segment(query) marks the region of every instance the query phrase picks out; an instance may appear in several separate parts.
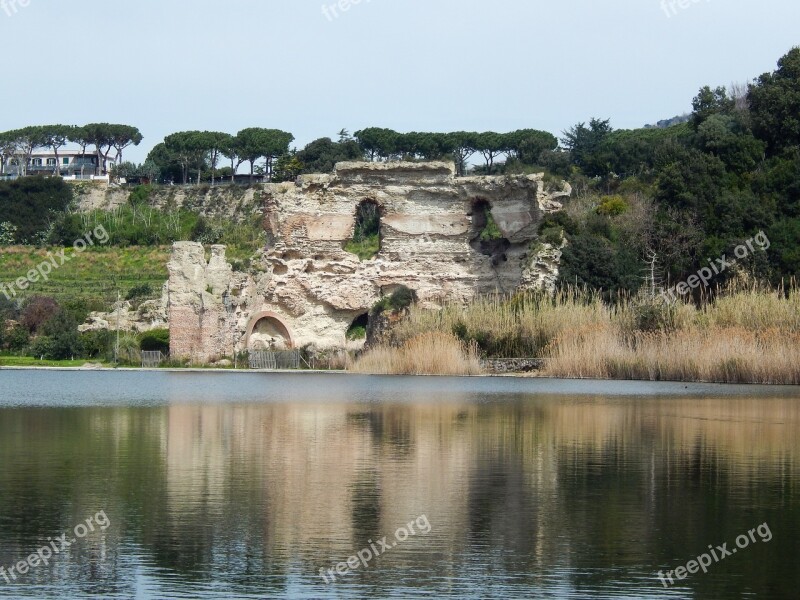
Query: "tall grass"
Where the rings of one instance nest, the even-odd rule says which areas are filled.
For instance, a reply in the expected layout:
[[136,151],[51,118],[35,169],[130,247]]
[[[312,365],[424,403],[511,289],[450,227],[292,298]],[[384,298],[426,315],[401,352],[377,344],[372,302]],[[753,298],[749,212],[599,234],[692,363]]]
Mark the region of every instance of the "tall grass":
[[481,373],[481,367],[477,349],[474,345],[465,344],[453,335],[434,332],[426,332],[412,338],[399,348],[383,346],[370,350],[351,365],[350,370],[357,373],[376,374],[438,375],[477,375]]
[[424,332],[456,335],[464,344],[476,343],[483,355],[494,357],[534,357],[546,359],[543,374],[547,376],[744,383],[771,383],[800,384],[800,291],[795,287],[789,290],[771,290],[758,285],[740,286],[728,289],[697,306],[690,304],[665,305],[659,300],[650,301],[639,298],[621,298],[613,305],[605,304],[596,293],[580,290],[564,290],[553,296],[534,293],[505,298],[500,297],[480,298],[466,305],[449,304],[439,311],[425,311],[415,307],[408,318],[394,330],[394,341],[401,344]]
[[729,383],[800,384],[800,335],[779,330],[765,330],[758,332],[739,327],[722,328],[713,326],[705,329],[700,328],[667,332],[638,333],[627,339],[608,327],[598,327],[572,332],[557,339],[545,353],[548,360],[544,373],[549,376],[682,381],[699,381]]
[[402,343],[420,333],[432,331],[455,335],[464,342],[476,342],[483,355],[506,358],[540,356],[541,350],[565,329],[602,323],[610,320],[613,309],[604,304],[598,295],[580,290],[563,290],[553,295],[543,292],[516,295],[510,298],[499,296],[481,297],[467,304],[448,303],[439,311],[429,311],[413,307],[408,318],[401,322],[393,333],[396,342]]

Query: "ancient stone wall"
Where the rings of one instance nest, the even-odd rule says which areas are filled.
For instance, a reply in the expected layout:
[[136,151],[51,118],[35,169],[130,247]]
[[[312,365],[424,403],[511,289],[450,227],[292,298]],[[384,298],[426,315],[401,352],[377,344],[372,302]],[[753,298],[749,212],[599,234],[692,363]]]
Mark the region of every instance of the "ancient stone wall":
[[[544,214],[561,209],[560,199],[569,195],[570,187],[554,192],[545,191],[541,175],[456,178],[453,164],[440,162],[405,163],[339,163],[334,174],[302,176],[294,183],[264,185],[264,222],[269,242],[246,273],[234,273],[226,261],[223,247],[213,247],[210,262],[200,244],[183,242],[175,244],[170,264],[169,302],[172,354],[204,362],[246,349],[315,346],[319,348],[343,347],[347,328],[383,297],[402,284],[416,291],[423,305],[433,308],[448,300],[465,301],[479,293],[511,293],[524,287],[551,287],[557,275],[559,250],[537,240],[537,228]],[[378,204],[381,215],[381,250],[374,259],[361,261],[343,248],[354,232],[358,207],[364,200]],[[480,240],[488,209],[500,235]]]

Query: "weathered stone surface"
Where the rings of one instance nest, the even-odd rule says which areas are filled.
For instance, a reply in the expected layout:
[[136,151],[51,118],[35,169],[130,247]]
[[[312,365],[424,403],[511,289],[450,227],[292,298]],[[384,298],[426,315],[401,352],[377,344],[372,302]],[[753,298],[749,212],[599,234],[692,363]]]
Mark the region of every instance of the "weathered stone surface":
[[[288,346],[346,347],[345,334],[352,322],[401,284],[414,289],[424,307],[437,307],[445,300],[465,301],[480,293],[513,292],[526,287],[552,287],[558,272],[559,250],[537,242],[536,229],[545,213],[561,210],[559,199],[570,195],[570,189],[546,193],[541,175],[456,178],[453,163],[340,163],[334,175],[301,176],[295,184],[272,184],[263,186],[264,220],[268,243],[248,273],[234,273],[224,257],[224,248],[215,247],[208,262],[202,245],[184,242],[175,244],[170,264],[169,303],[172,353],[204,362],[258,345]],[[374,259],[362,262],[343,248],[353,235],[358,205],[366,200],[377,203],[381,211],[381,250]],[[481,242],[476,209],[487,204],[504,239]]]
[[168,303],[167,284],[164,284],[160,299],[142,302],[135,309],[132,302],[128,301],[121,302],[119,306],[110,312],[92,312],[83,324],[78,327],[79,332],[102,330],[117,330],[141,333],[157,329],[168,327]]
[[[224,181],[218,181],[215,186],[202,187],[164,186],[153,188],[148,203],[153,208],[164,210],[182,208],[205,215],[240,220],[249,218],[261,212],[261,193],[264,185],[256,185],[249,187],[230,184]],[[102,210],[112,210],[128,204],[131,188],[97,183],[72,183],[79,210],[86,212],[97,209]]]
[[555,290],[555,282],[558,275],[563,246],[557,247],[547,243],[541,243],[531,248],[531,252],[522,271],[521,286],[527,289],[545,289],[552,292]]

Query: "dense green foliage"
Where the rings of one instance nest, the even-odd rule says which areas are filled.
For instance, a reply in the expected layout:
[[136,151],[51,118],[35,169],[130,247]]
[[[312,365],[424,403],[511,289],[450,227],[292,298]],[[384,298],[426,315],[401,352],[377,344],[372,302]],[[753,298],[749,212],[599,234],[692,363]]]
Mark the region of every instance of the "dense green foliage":
[[[38,361],[98,360],[108,362],[114,361],[117,345],[117,333],[107,330],[78,332],[78,323],[83,321],[88,313],[88,307],[79,300],[57,302],[53,297],[37,296],[9,301],[0,295],[0,323],[6,325],[0,327],[0,354],[6,357],[10,354],[15,356],[24,355]],[[140,362],[140,350],[159,350],[168,354],[169,346],[169,331],[165,329],[150,331],[139,336],[125,332],[119,336],[119,363],[137,366]],[[2,363],[26,365],[35,363],[20,360],[9,360],[2,358]]]
[[300,161],[304,173],[327,173],[332,172],[336,163],[345,161],[360,160],[362,156],[362,150],[358,143],[354,140],[343,130],[340,134],[340,138],[337,143],[328,138],[321,138],[312,142],[296,154],[296,158]]
[[[12,181],[0,181],[0,224],[10,224],[0,230],[0,234],[7,232],[1,241],[5,245],[11,245],[15,243],[36,244],[46,239],[50,224],[69,207],[72,200],[72,190],[60,178],[27,177]],[[70,244],[77,238],[72,238]]]
[[[257,172],[265,174],[268,180],[272,179],[275,163],[282,157],[289,153],[289,146],[295,137],[290,133],[275,129],[247,128],[240,131],[234,136],[223,132],[193,131],[177,132],[169,135],[149,153],[146,163],[154,165],[158,172],[157,179],[164,182],[180,181],[186,185],[194,176],[200,182],[203,172],[209,172],[212,184],[216,178],[218,165],[222,157],[227,157],[231,166],[227,173],[232,179],[242,163],[249,163],[251,181]],[[255,165],[261,158],[265,161],[263,167]]]
[[[614,131],[609,122],[593,118],[588,125],[581,123],[565,132],[564,144],[569,156],[569,166],[561,165],[561,174],[571,179],[576,194],[566,208],[572,222],[560,276],[562,283],[602,288],[609,296],[620,290],[635,292],[647,277],[647,264],[655,257],[659,281],[676,283],[719,257],[732,257],[734,248],[763,231],[771,245],[766,251],[753,252],[736,266],[755,276],[776,283],[800,276],[800,49],[795,48],[780,60],[777,72],[760,76],[748,89],[702,88],[694,100],[690,120],[667,128]],[[714,285],[721,285],[737,271],[733,268],[714,278]]]
[[354,133],[365,158],[372,160],[378,159],[429,160],[454,160],[461,175],[466,173],[468,159],[477,153],[484,156],[486,172],[493,172],[496,159],[504,154],[510,159],[526,164],[535,164],[543,152],[555,150],[559,142],[551,133],[530,129],[519,130],[509,133],[479,132],[461,132],[439,133],[420,132],[402,133],[383,128],[368,128]]

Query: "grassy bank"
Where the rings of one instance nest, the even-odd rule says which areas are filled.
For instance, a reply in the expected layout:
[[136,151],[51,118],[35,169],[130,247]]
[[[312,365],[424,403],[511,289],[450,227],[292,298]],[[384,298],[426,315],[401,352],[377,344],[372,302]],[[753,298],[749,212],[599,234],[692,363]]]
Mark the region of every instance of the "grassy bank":
[[[27,290],[17,292],[19,297],[42,295],[52,297],[59,301],[83,300],[95,310],[107,310],[112,302],[116,301],[118,290],[124,299],[129,291],[135,287],[149,285],[155,296],[160,295],[161,287],[168,278],[167,264],[171,250],[168,246],[154,247],[132,247],[98,247],[79,253],[70,247],[65,254],[71,258],[49,275],[49,280],[32,283]],[[49,259],[48,252],[58,256],[60,248],[39,248],[28,246],[3,247],[0,253],[0,282],[10,284]]]
[[114,365],[105,361],[99,360],[82,359],[74,360],[39,360],[31,357],[6,355],[0,355],[0,367],[48,367],[77,368],[82,367],[88,363],[99,364],[105,367]]
[[721,382],[737,383],[800,384],[800,293],[796,288],[788,292],[753,286],[747,288],[730,289],[713,300],[698,306],[687,304],[667,306],[659,301],[648,302],[625,298],[613,305],[603,302],[597,294],[573,290],[562,291],[554,296],[538,293],[505,298],[480,299],[466,306],[450,305],[439,311],[426,311],[416,307],[393,333],[396,342],[406,349],[422,333],[435,332],[456,335],[463,343],[476,343],[485,357],[538,357],[546,359],[544,376]]

